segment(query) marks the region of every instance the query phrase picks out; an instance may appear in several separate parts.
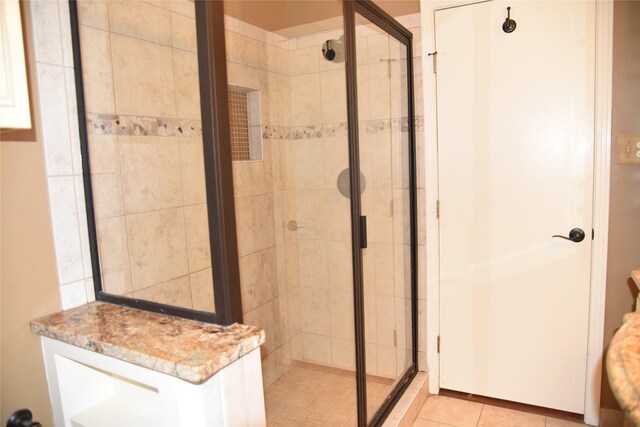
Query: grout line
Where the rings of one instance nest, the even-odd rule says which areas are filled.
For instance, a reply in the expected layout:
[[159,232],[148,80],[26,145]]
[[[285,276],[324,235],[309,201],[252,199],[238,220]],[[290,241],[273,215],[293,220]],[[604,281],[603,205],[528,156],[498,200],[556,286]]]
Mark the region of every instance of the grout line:
[[481,409],[478,419],[478,420],[476,424],[476,426],[479,426],[480,425],[480,421],[482,417],[482,416],[485,406],[483,403]]

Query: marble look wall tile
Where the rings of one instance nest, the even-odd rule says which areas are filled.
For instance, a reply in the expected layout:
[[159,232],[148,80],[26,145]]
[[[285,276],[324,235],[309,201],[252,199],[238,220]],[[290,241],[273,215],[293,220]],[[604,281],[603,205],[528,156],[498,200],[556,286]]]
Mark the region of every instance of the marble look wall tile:
[[291,86],[291,78],[285,74],[276,74],[277,88],[276,97],[277,107],[277,119],[275,124],[283,126],[289,126],[293,123],[292,110],[291,105],[292,107],[293,98]]
[[61,34],[58,1],[47,1],[39,0],[30,2],[31,8],[31,16],[33,21],[34,43],[36,61],[49,64],[63,65],[63,55],[61,41]]
[[90,157],[90,166],[92,174],[120,174],[121,170],[120,163],[120,157],[118,137],[110,135],[90,135],[88,141]]
[[70,176],[63,177],[49,177],[48,182],[54,240],[58,270],[59,284],[67,284],[84,279],[84,272],[82,260],[82,248],[80,242],[80,234],[78,224],[78,215],[74,190],[74,179]]
[[302,318],[302,332],[327,336],[331,336],[331,325],[330,316],[326,315],[330,312],[329,290],[325,289],[309,288],[303,287],[300,289]]
[[80,41],[82,56],[82,69],[85,76],[93,72],[99,72],[112,75],[111,52],[111,48],[110,33],[107,31],[96,29],[92,27],[80,25]]
[[62,1],[58,2],[60,22],[61,39],[61,43],[63,59],[63,64],[68,67],[73,67],[74,63],[73,58],[71,33],[70,14],[69,5],[65,2]]
[[331,351],[332,355],[331,362],[333,366],[350,370],[355,370],[355,343],[353,340],[331,337]]
[[136,213],[181,206],[183,201],[180,160],[180,144],[178,140],[173,138],[151,137],[119,137],[122,169],[122,183],[126,213]]
[[347,122],[346,74],[344,68],[328,71],[324,71],[320,73],[321,110],[322,114],[322,123],[326,124]]
[[[112,74],[96,71],[83,72],[83,77],[85,101],[85,108],[87,112],[87,117],[89,123],[90,121],[91,113],[103,113],[114,114],[116,111],[115,100],[114,83]],[[92,125],[88,124],[88,132],[93,133]]]
[[300,190],[296,192],[296,211],[298,231],[297,231],[299,239],[321,239],[325,237],[326,233],[325,190]]
[[394,291],[394,295],[403,297],[410,295],[411,281],[411,249],[410,242],[406,244],[393,244],[393,253],[394,261],[393,259]]
[[378,345],[377,349],[378,369],[377,374],[383,376],[394,378],[396,375],[397,370],[396,365],[397,362],[396,357],[396,349],[394,346]]
[[238,248],[239,256],[247,255],[268,248],[275,237],[273,233],[273,211],[269,207],[268,201],[266,195],[237,198],[235,203],[237,228]]
[[[65,87],[66,81],[63,67],[44,64],[37,65],[39,91],[48,95],[40,98],[40,105],[42,132],[45,148],[45,156],[48,176],[69,175],[73,174],[73,164],[71,152],[68,112],[66,102],[66,92]],[[58,100],[53,103],[49,100]]]
[[349,241],[351,237],[351,224],[350,199],[344,197],[337,189],[325,191],[326,221],[326,238],[334,240]]
[[273,352],[264,356],[261,361],[262,367],[262,376],[264,387],[266,387],[274,383],[278,379],[277,360],[277,356],[276,352]]
[[127,216],[127,229],[131,261],[132,282],[134,291],[138,290],[179,277],[187,275],[189,271],[184,219],[184,213],[182,208],[131,215]]
[[390,132],[371,134],[368,142],[371,146],[372,166],[372,174],[370,177],[370,188],[379,189],[392,188],[392,182],[391,176],[392,172],[392,151],[391,136]]
[[334,289],[353,292],[353,277],[352,254],[351,241],[327,241],[326,246],[328,278],[328,285],[330,289]]
[[182,195],[185,205],[206,203],[207,199],[204,171],[204,159],[202,151],[202,138],[180,138],[180,168],[182,176]]
[[296,49],[289,52],[289,74],[293,76],[318,72],[320,53],[320,49],[316,46],[311,46],[306,48]]
[[97,219],[112,217],[125,214],[124,208],[122,188],[122,179],[120,174],[92,174],[93,201],[94,205],[95,215]]
[[278,295],[277,302],[278,302],[279,322],[276,326],[279,330],[277,336],[279,339],[276,343],[277,347],[280,347],[284,345],[289,342],[291,336],[290,323],[288,316],[289,315],[288,306],[289,308],[288,295],[285,291],[284,293]]
[[304,143],[295,144],[294,152],[294,156],[295,189],[321,189],[325,188],[324,177],[323,152],[323,140],[311,140]]
[[260,86],[260,71],[256,68],[233,62],[227,60],[227,71],[228,83],[230,84],[252,89],[258,89]]
[[213,286],[214,286],[212,273],[212,269],[210,268],[189,274],[190,279],[191,293],[193,309],[202,311],[215,312],[215,303]]
[[287,286],[289,290],[296,288],[299,288],[300,284],[299,275],[299,260],[298,243],[297,239],[285,240],[285,257],[287,276]]
[[84,177],[81,175],[74,175],[74,189],[76,197],[76,210],[78,213],[78,222],[80,242],[82,254],[82,261],[85,278],[92,277],[93,274],[91,260],[91,251],[89,243],[89,236],[87,220],[86,204],[84,190]]
[[124,35],[163,45],[171,45],[171,35],[170,12],[140,1],[130,1],[112,0],[108,2],[110,28],[113,33]]
[[304,357],[303,352],[303,335],[304,334],[300,333],[293,337],[290,342],[291,352],[291,356],[293,360],[303,360]]
[[337,187],[337,181],[338,177],[343,170],[349,168],[349,152],[348,139],[345,137],[325,137],[323,140],[323,152],[324,174],[324,188],[329,189],[333,189]]
[[323,240],[298,240],[298,247],[299,279],[301,287],[310,288],[328,288],[328,279],[326,247],[326,242]]
[[394,346],[394,342],[395,320],[396,316],[394,302],[394,298],[392,297],[377,295],[376,298],[376,333],[377,331],[376,342],[380,345]]
[[369,236],[373,236],[373,241],[380,243],[393,243],[393,232],[392,203],[392,190],[372,190],[373,204],[373,223],[372,232]]
[[240,258],[239,262],[240,268],[240,277],[242,294],[243,312],[247,313],[270,301],[274,300],[278,296],[277,287],[275,265],[275,248],[270,248]]
[[142,0],[146,2],[153,5],[173,12],[178,13],[191,18],[195,18],[195,9],[194,2],[190,1],[180,0]]
[[82,25],[104,30],[109,30],[108,1],[110,0],[81,0],[77,2],[78,8],[79,23]]
[[293,360],[291,355],[290,344],[286,342],[286,344],[276,350],[277,364],[278,377],[282,376],[290,370],[293,364]]
[[392,244],[375,243],[374,249],[376,276],[376,295],[394,296],[394,245]]
[[77,105],[75,86],[75,80],[74,69],[71,67],[65,67],[64,73],[65,75],[65,80],[68,122],[69,128],[69,142],[71,150],[72,169],[74,174],[82,174],[82,160],[80,144]]
[[195,19],[184,16],[176,13],[171,13],[171,20],[172,42],[173,47],[186,50],[193,52],[197,52],[196,27]]
[[113,34],[111,37],[117,113],[121,114],[154,116],[155,117],[175,117],[176,112],[172,52],[172,48],[129,37]]
[[302,333],[302,327],[301,320],[302,322],[301,306],[300,291],[298,287],[297,289],[290,289],[287,294],[288,306],[288,310],[289,332],[291,336],[292,346],[292,357],[296,357],[295,355],[300,353],[294,351],[296,348],[293,343],[296,337]]
[[324,364],[331,364],[331,338],[328,336],[323,336],[307,333],[303,333],[303,356],[306,361],[316,362]]
[[234,195],[236,197],[242,197],[258,195],[265,193],[265,161],[234,161],[232,164],[233,173]]
[[355,338],[354,325],[354,315],[353,290],[330,290],[330,309],[331,331],[331,336],[334,337],[352,340]]
[[184,276],[166,282],[151,286],[141,290],[134,291],[134,297],[136,298],[184,308],[192,308],[192,302],[189,276]]
[[184,206],[184,214],[189,264],[189,270],[192,272],[211,267],[212,264],[211,259],[209,234],[208,213],[206,204]]
[[321,102],[320,79],[318,74],[305,74],[307,75],[294,76],[290,78],[291,96],[291,105],[296,106],[292,113],[292,123],[295,125],[312,125],[316,124],[319,117],[321,117]]
[[63,285],[60,288],[60,296],[62,309],[65,310],[80,306],[87,303],[87,299],[85,285],[85,280],[75,282]]
[[265,330],[266,340],[264,344],[261,348],[261,352],[263,357],[274,352],[276,348],[276,344],[279,340],[278,334],[279,330],[276,326],[279,322],[278,300],[277,299],[268,302],[253,310],[244,314],[244,323],[254,326],[257,326]]
[[196,53],[174,49],[173,52],[175,87],[176,109],[177,117],[196,120],[201,120],[201,114],[199,92],[200,92],[198,72],[198,63]]
[[102,219],[97,221],[97,233],[100,261],[100,267],[103,278],[103,291],[118,295],[128,294],[132,292],[131,279],[131,274],[126,223],[125,216],[120,216],[116,217]]
[[369,83],[371,90],[377,95],[370,98],[370,114],[372,119],[383,119],[391,117],[390,100],[390,83],[388,75],[388,67],[386,63],[378,63],[369,66]]

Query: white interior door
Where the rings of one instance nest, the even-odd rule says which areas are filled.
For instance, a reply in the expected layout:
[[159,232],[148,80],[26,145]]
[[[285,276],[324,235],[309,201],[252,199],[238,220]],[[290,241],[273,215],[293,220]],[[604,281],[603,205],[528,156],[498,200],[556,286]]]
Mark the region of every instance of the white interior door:
[[[438,142],[439,162],[441,279],[440,284],[440,387],[454,390],[579,413],[584,413],[592,221],[595,3],[586,1],[491,1],[436,11]],[[581,243],[552,237],[557,234],[567,236],[572,228],[582,228],[587,236]],[[515,31],[508,34],[501,29],[510,5],[512,18],[518,23]]]

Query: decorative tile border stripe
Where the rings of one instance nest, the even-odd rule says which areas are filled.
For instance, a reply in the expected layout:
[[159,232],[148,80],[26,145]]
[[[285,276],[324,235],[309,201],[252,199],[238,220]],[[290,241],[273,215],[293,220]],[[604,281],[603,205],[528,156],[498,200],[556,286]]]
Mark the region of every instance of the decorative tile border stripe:
[[87,128],[89,134],[100,135],[147,136],[163,136],[196,137],[202,135],[201,124],[201,120],[150,117],[126,115],[120,115],[89,113],[87,115]]
[[[197,120],[123,115],[88,113],[87,118],[88,133],[95,135],[152,136],[197,137],[202,135],[201,121]],[[347,123],[303,126],[283,126],[263,125],[263,139],[274,140],[301,140],[328,137],[348,137],[348,130]],[[388,132],[408,132],[408,117],[395,119],[373,119],[360,122],[359,128],[369,134]],[[415,120],[415,128],[418,132],[424,128],[424,116],[417,116]]]

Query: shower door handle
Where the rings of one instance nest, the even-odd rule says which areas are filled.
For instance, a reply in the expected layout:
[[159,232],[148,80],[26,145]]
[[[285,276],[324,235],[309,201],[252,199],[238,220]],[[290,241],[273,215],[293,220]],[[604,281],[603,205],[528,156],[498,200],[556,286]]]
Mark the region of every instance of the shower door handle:
[[360,232],[361,248],[363,249],[367,248],[368,244],[367,243],[367,225],[366,216],[360,216]]

